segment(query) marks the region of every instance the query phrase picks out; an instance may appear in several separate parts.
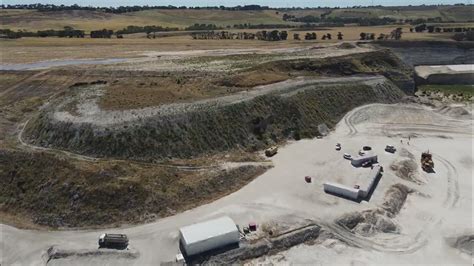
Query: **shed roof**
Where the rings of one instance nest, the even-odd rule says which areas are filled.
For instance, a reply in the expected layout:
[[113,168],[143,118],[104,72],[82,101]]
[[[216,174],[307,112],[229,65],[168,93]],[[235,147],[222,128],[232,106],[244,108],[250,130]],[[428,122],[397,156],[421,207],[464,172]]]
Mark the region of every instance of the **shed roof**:
[[233,232],[238,231],[236,225],[232,219],[228,216],[224,216],[219,218],[183,227],[180,229],[181,235],[185,243],[189,244],[201,241],[215,237],[221,235],[227,234]]

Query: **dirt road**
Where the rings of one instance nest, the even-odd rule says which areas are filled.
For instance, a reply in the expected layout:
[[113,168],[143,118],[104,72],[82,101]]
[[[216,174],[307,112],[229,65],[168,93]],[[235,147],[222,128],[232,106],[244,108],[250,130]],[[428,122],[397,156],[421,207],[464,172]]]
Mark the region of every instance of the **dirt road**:
[[[472,149],[472,117],[450,117],[428,108],[410,104],[385,105],[375,104],[355,109],[344,117],[333,132],[326,138],[294,142],[282,147],[272,159],[274,167],[238,191],[209,204],[145,225],[104,230],[53,231],[52,232],[23,230],[1,224],[1,265],[35,265],[45,263],[45,251],[53,245],[66,249],[97,249],[97,236],[104,232],[127,233],[130,239],[130,244],[139,254],[137,259],[108,256],[72,257],[66,259],[50,260],[49,265],[91,265],[95,264],[116,265],[155,265],[164,261],[171,261],[178,250],[178,229],[182,226],[227,214],[242,226],[252,220],[260,224],[270,221],[283,220],[287,217],[314,219],[359,248],[351,247],[343,243],[296,247],[276,256],[259,259],[275,262],[321,264],[378,264],[389,262],[397,264],[418,262],[443,264],[470,263],[471,259],[445,243],[444,238],[458,234],[472,233]],[[396,183],[402,183],[420,192],[410,196],[395,220],[401,229],[401,234],[378,234],[372,237],[362,237],[333,226],[334,219],[345,213],[373,208],[382,203],[386,189]],[[369,202],[353,202],[324,193],[321,184],[327,180],[338,182],[351,182],[354,176],[366,175],[370,169],[354,168],[341,155],[346,152],[355,155],[363,145],[370,145],[378,155],[385,172]],[[428,149],[433,153],[436,173],[428,174],[420,172],[426,182],[420,185],[397,177],[388,165],[401,158],[400,152],[402,148],[413,154],[417,161],[421,152]],[[396,154],[384,153],[385,144],[394,144],[398,150]],[[313,175],[313,183],[309,184],[303,180],[306,175]],[[334,146],[338,142],[342,144],[342,151],[335,151]]]

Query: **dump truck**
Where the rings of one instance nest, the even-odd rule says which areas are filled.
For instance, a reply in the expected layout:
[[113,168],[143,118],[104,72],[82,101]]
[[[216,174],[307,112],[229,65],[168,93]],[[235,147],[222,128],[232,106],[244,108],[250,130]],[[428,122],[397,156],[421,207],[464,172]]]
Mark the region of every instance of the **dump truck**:
[[276,146],[274,146],[265,150],[265,154],[267,157],[271,157],[275,155],[277,153],[278,149]]
[[122,249],[127,248],[129,241],[128,237],[124,234],[101,234],[99,238],[98,245],[99,243],[99,248],[115,248]]
[[432,154],[427,151],[428,152],[423,152],[421,156],[421,165],[422,169],[426,172],[433,172],[434,164],[433,160],[432,159]]

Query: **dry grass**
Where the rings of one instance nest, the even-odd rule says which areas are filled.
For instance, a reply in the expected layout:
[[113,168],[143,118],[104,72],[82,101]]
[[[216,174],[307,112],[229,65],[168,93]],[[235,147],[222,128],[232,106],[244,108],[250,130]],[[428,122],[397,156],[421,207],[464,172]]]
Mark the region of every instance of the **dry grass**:
[[36,30],[53,29],[61,29],[65,26],[70,26],[88,31],[106,28],[114,30],[118,30],[131,25],[141,26],[150,25],[159,25],[165,27],[173,27],[184,28],[196,23],[203,24],[215,24],[219,26],[223,26],[248,23],[255,24],[289,24],[281,19],[281,15],[277,15],[274,10],[258,11],[235,11],[213,10],[150,10],[120,14],[116,14],[76,10],[77,11],[46,12],[42,12],[30,10],[26,11],[10,10],[0,10],[1,17],[0,21],[3,28]]
[[[258,48],[263,49],[297,47],[312,46],[316,44],[338,42],[336,35],[339,31],[343,33],[345,42],[359,40],[361,32],[374,33],[378,35],[382,33],[389,34],[397,26],[379,26],[371,27],[350,26],[346,27],[336,27],[321,31],[317,31],[318,41],[293,41],[293,33],[299,33],[302,38],[307,31],[289,31],[289,41],[271,42],[252,40],[193,40],[189,35],[164,37],[153,39],[148,39],[143,36],[121,39],[92,39],[88,38],[82,39],[42,38],[24,38],[16,40],[0,40],[0,48],[2,52],[2,63],[25,63],[48,60],[63,59],[106,58],[126,58],[143,56],[144,52],[157,51],[170,51],[214,49],[235,49]],[[403,26],[403,40],[428,40],[449,39],[452,34],[446,33],[433,34],[427,33],[409,33],[409,26]],[[330,41],[321,39],[321,35],[331,33],[334,38]],[[245,30],[249,32],[257,30]]]

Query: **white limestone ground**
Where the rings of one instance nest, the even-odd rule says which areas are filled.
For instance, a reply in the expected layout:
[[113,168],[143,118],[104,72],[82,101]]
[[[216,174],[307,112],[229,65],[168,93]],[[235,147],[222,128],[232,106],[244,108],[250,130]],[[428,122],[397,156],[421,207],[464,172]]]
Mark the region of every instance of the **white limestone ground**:
[[[272,262],[278,264],[351,265],[450,264],[471,264],[471,257],[448,244],[447,238],[473,234],[472,173],[472,143],[473,139],[472,110],[468,110],[470,115],[460,117],[452,116],[415,104],[373,104],[354,109],[341,120],[334,132],[322,139],[303,140],[286,145],[271,159],[274,167],[238,191],[206,205],[144,225],[102,230],[55,231],[50,232],[23,230],[0,224],[1,235],[1,265],[28,265],[44,263],[42,256],[50,246],[55,245],[67,250],[97,248],[97,237],[103,232],[127,233],[132,246],[140,255],[134,259],[94,256],[52,260],[49,264],[64,265],[153,265],[172,260],[178,251],[178,229],[183,226],[228,214],[240,226],[254,220],[260,225],[271,222],[285,222],[294,219],[314,219],[325,228],[340,237],[345,242],[329,239],[319,245],[301,245],[276,255],[257,259],[249,263]],[[419,191],[410,195],[401,211],[394,219],[400,228],[400,234],[379,233],[371,237],[364,237],[348,232],[332,222],[345,213],[370,209],[380,205],[388,188],[397,182]],[[378,155],[385,172],[369,202],[358,203],[323,193],[322,184],[325,180],[349,182],[357,172],[361,174],[370,169],[355,169],[341,156],[345,152],[354,154],[364,145],[370,145]],[[421,152],[428,150],[434,154],[435,173],[427,174],[418,169],[426,182],[420,184],[401,179],[388,166],[393,162],[402,158],[399,152],[402,148],[413,154],[418,162]],[[394,144],[398,150],[395,154],[384,153],[385,144]],[[309,184],[303,180],[306,175],[313,175],[313,182]],[[342,144],[342,151],[336,151],[334,145],[338,142]],[[408,135],[412,139],[407,143]]]

